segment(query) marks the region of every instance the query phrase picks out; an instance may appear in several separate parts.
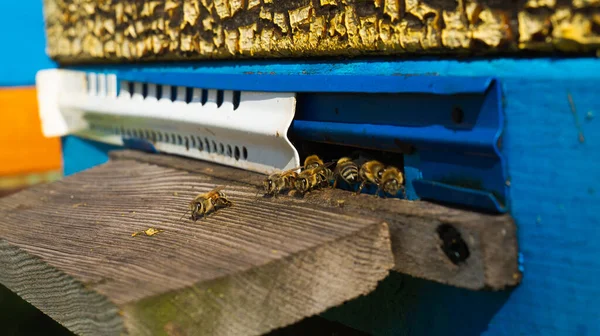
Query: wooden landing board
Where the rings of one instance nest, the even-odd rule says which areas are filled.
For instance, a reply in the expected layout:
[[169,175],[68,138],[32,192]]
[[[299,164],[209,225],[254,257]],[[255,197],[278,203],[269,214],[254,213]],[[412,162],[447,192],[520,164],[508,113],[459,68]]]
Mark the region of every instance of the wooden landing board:
[[[125,332],[136,335],[189,335],[193,334],[212,335],[260,334],[321,312],[374,289],[378,281],[384,278],[393,264],[388,227],[382,220],[331,213],[324,208],[259,201],[254,188],[246,186],[231,186],[226,190],[236,205],[200,222],[179,221],[190,199],[197,194],[227,182],[205,176],[130,160],[118,160],[57,182],[23,191],[0,200],[0,282],[76,333],[90,335],[116,335]],[[155,236],[132,237],[132,233],[150,227],[167,230]]]
[[[0,282],[77,334],[114,334],[219,335],[260,334],[321,312],[374,289],[392,268],[411,274],[469,288],[501,288],[518,283],[514,224],[509,218],[475,214],[426,203],[380,200],[368,195],[355,197],[338,190],[317,191],[303,199],[283,196],[276,199],[264,199],[256,192],[262,176],[212,164],[175,157],[125,151],[113,153],[111,162],[54,183],[28,189],[0,200]],[[179,220],[190,199],[198,193],[212,189],[216,185],[227,185],[226,192],[236,205],[195,223]],[[469,248],[469,258],[455,266],[442,250],[437,228],[442,223],[450,224],[460,232]],[[155,226],[166,231],[151,237],[131,237],[131,233]]]
[[[395,263],[394,270],[414,276],[468,289],[488,289],[497,290],[520,283],[521,276],[518,266],[518,250],[515,223],[509,215],[496,216],[460,210],[422,201],[416,202],[404,201],[396,199],[383,199],[368,195],[355,195],[349,192],[329,189],[310,193],[301,199],[293,197],[281,197],[269,201],[295,204],[329,206],[329,211],[372,219],[377,218],[387,223],[390,228]],[[111,153],[112,159],[131,159],[189,171],[236,183],[243,183],[259,189],[264,177],[260,174],[228,168],[217,168],[213,164],[165,155],[153,155],[132,151],[116,151]],[[469,251],[469,257],[463,262],[456,264],[449,260],[443,249],[444,245],[437,228],[449,226],[459,232]]]

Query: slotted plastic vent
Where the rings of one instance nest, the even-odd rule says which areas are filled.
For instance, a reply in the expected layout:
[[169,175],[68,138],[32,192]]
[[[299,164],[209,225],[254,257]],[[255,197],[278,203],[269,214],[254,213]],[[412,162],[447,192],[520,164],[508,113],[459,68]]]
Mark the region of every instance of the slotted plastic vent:
[[68,134],[75,134],[108,143],[119,145],[128,144],[127,139],[135,139],[151,145],[158,151],[201,159],[269,174],[275,170],[288,169],[299,165],[298,153],[287,138],[287,132],[295,113],[295,93],[283,93],[245,92],[209,89],[198,87],[174,86],[119,80],[115,74],[91,73],[58,69],[40,71],[37,76],[38,97],[43,128],[45,136],[62,136]]

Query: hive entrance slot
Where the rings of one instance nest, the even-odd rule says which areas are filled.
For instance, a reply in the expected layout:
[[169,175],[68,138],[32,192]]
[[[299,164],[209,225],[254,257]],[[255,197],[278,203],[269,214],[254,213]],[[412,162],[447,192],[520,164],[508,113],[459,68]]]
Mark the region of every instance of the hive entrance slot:
[[[359,167],[364,163],[371,160],[378,160],[386,166],[393,166],[399,169],[399,171],[404,175],[404,154],[377,150],[332,144],[320,143],[308,141],[297,140],[291,139],[298,151],[303,165],[305,158],[311,155],[318,155],[325,163],[335,161],[343,157],[350,157]],[[361,183],[351,185],[338,178],[337,187],[349,191],[356,191]],[[367,184],[361,193],[376,194],[379,188],[376,185]],[[400,191],[395,197],[405,198]],[[330,168],[335,171],[335,164]],[[392,197],[390,194],[385,197]],[[379,195],[383,195],[380,191]]]
[[298,151],[302,162],[307,156],[315,154],[319,156],[324,162],[335,161],[342,157],[350,157],[359,161],[373,160],[377,160],[387,165],[395,166],[402,170],[404,166],[404,155],[400,153],[389,152],[377,150],[333,144],[319,143],[315,142],[298,140],[292,138],[292,142]]

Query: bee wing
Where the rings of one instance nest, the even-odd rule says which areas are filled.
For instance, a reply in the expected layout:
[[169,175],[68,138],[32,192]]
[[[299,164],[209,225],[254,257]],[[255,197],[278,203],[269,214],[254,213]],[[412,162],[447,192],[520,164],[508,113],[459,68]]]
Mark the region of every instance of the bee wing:
[[316,167],[312,169],[311,170],[312,173],[315,174],[325,170],[335,162],[328,162],[328,163],[321,166]]
[[218,194],[219,192],[225,188],[225,186],[217,186],[209,192],[205,194],[197,196],[199,197],[202,196],[205,198],[209,198],[213,197],[213,196]]
[[338,161],[329,161],[331,162],[324,163],[323,167],[326,168],[330,167],[331,166],[337,162]]
[[213,194],[211,193],[217,193],[225,188],[225,186],[218,186],[216,187],[209,193]]

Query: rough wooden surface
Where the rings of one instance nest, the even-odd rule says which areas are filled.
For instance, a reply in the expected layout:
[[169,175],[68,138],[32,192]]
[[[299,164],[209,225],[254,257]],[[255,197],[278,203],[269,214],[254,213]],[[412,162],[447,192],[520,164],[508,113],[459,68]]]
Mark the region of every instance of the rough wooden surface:
[[[111,162],[57,182],[28,189],[0,200],[0,282],[73,331],[84,334],[162,334],[173,335],[212,334],[221,335],[260,334],[318,313],[373,290],[392,268],[413,275],[472,289],[498,289],[517,284],[519,280],[514,226],[509,217],[477,214],[423,202],[378,199],[369,195],[356,196],[340,190],[325,190],[311,193],[303,198],[288,196],[266,199],[256,189],[264,176],[217,165],[178,157],[130,151],[112,152]],[[178,220],[195,194],[212,189],[216,185],[227,185],[226,193],[236,204],[196,223]],[[454,226],[461,234],[471,253],[464,261],[454,265],[442,250],[442,242],[436,230],[443,224]],[[131,233],[155,226],[166,231],[152,237],[131,237]]]
[[[511,217],[507,215],[500,216],[490,215],[455,209],[426,202],[411,202],[394,199],[382,199],[367,195],[356,196],[351,193],[339,190],[322,190],[305,195],[303,199],[292,197],[282,197],[269,201],[278,203],[329,206],[329,211],[336,213],[385,221],[390,227],[393,251],[395,258],[395,270],[414,276],[469,289],[500,289],[518,284],[521,279],[521,275],[518,269],[518,250],[515,225]],[[264,177],[260,174],[217,166],[213,164],[177,157],[161,155],[154,155],[133,151],[116,151],[111,153],[112,159],[130,159],[190,171],[235,183],[242,182],[258,190]],[[452,225],[461,235],[469,249],[470,257],[462,263],[454,264],[446,255],[441,248],[443,244],[437,231],[439,225]]]
[[[226,181],[184,171],[128,160],[117,160],[55,183],[34,187],[2,199],[0,205],[0,282],[73,331],[80,334],[159,334],[178,335],[211,334],[221,335],[258,334],[289,324],[371,291],[393,266],[388,227],[382,220],[338,214],[316,206],[265,202],[257,198],[253,187],[230,185]],[[178,220],[195,194],[211,189],[225,183],[235,206],[196,223]],[[153,237],[131,237],[132,233],[152,226],[167,230]]]
[[529,0],[515,1],[477,0],[373,0],[357,1],[335,0],[202,0],[138,1],[44,0],[49,55],[60,62],[72,63],[92,61],[194,59],[248,57],[291,57],[375,54],[453,54],[471,52],[516,52],[521,50],[578,52],[597,50],[600,41],[598,0]]

